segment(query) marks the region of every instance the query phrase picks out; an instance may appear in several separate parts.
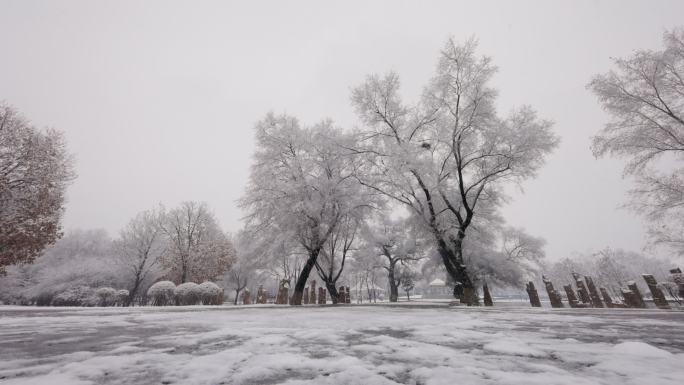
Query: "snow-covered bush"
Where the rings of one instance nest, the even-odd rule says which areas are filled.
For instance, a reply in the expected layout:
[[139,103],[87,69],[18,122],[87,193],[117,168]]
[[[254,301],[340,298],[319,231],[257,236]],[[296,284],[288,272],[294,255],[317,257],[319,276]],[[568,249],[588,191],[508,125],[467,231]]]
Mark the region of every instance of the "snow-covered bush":
[[147,295],[151,305],[156,306],[162,306],[173,305],[175,300],[175,291],[176,287],[174,283],[170,281],[161,281],[152,285],[148,290]]
[[181,284],[175,288],[176,304],[179,305],[195,305],[199,303],[200,299],[200,290],[199,286],[195,283],[191,282],[187,282]]
[[199,285],[200,295],[202,305],[221,305],[223,302],[223,289],[214,283],[206,281]]
[[118,306],[123,306],[127,303],[129,295],[129,291],[124,289],[116,291],[116,301],[115,305]]
[[6,275],[0,274],[0,298],[8,303],[34,304],[41,306],[48,306],[52,304],[52,300],[59,294],[78,287],[85,286],[94,288],[103,287],[127,287],[129,283],[127,266],[119,263],[114,263],[113,251],[110,238],[104,230],[90,230],[88,231],[71,231],[53,245],[47,247],[35,261],[31,264],[7,266]]
[[53,298],[52,303],[53,306],[89,306],[87,307],[97,306],[99,302],[99,298],[96,294],[95,290],[87,286],[79,286],[68,289],[65,291],[60,293]]
[[114,306],[116,301],[116,296],[117,292],[116,289],[109,287],[101,287],[96,290],[96,294],[98,298],[98,306],[102,306],[105,307],[110,306]]

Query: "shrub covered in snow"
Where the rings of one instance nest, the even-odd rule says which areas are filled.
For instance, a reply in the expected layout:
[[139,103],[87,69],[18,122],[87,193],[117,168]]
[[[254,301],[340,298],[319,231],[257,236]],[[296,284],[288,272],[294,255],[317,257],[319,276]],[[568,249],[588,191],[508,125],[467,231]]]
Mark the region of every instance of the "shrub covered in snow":
[[118,306],[123,306],[127,303],[129,295],[129,291],[124,289],[116,291],[116,301],[115,305]]
[[223,289],[214,283],[206,281],[199,285],[201,303],[204,305],[221,305],[223,302]]
[[52,305],[55,306],[97,306],[99,302],[99,298],[96,294],[95,290],[87,286],[78,286],[66,290],[55,296],[52,300]]
[[148,290],[147,294],[150,304],[154,306],[162,306],[173,305],[175,301],[175,292],[176,287],[174,283],[170,281],[161,281],[152,285]]
[[102,306],[105,307],[110,306],[114,306],[116,302],[116,296],[117,292],[116,289],[109,287],[99,287],[95,292],[98,298],[98,306]]
[[176,304],[179,305],[195,305],[199,303],[200,299],[200,290],[199,286],[195,283],[191,282],[187,282],[181,284],[175,288]]

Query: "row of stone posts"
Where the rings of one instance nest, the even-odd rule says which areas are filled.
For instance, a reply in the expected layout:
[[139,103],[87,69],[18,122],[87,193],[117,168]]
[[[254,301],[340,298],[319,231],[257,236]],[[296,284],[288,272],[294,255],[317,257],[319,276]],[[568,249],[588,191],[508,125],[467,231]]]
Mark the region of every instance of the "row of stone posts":
[[564,307],[560,293],[556,291],[551,281],[544,276],[542,276],[542,280],[544,284],[552,306],[554,308],[560,308]]
[[[636,283],[632,281],[627,283],[627,287],[620,290],[623,298],[623,303],[613,301],[607,289],[603,287],[597,288],[591,276],[582,276],[573,272],[572,276],[577,288],[577,295],[573,289],[572,285],[563,285],[570,308],[586,308],[590,307],[597,308],[618,308],[622,307],[635,308],[647,308],[646,304]],[[659,286],[654,276],[649,274],[645,274],[641,276],[645,281],[652,295],[654,304],[661,309],[667,309],[671,308],[662,290]],[[564,307],[560,293],[554,287],[551,281],[542,275],[542,280],[544,284],[552,307],[557,308]],[[539,296],[533,282],[526,283],[526,288],[532,307],[541,307]],[[670,271],[673,276],[673,281],[677,284],[680,297],[684,297],[684,277],[678,267]]]
[[[302,304],[327,304],[327,290],[321,286],[317,288],[316,281],[311,281],[311,287],[305,287],[302,299]],[[288,304],[291,300],[289,297],[289,280],[282,280],[280,283],[277,295],[276,294],[275,304]],[[347,304],[351,303],[351,291],[349,286],[340,286],[338,293],[338,303],[343,303]],[[257,304],[267,304],[267,294],[262,285],[260,285],[255,300]],[[250,291],[246,288],[242,293],[241,300],[244,305],[252,304],[252,299]]]

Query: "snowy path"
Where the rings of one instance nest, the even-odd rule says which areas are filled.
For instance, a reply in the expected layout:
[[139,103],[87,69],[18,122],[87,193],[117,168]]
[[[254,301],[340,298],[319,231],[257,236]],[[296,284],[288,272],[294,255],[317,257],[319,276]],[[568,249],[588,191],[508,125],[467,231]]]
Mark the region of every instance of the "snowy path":
[[573,384],[630,384],[651,385],[684,383],[684,312],[647,310],[558,310],[525,308],[509,309],[360,306],[291,308],[255,307],[246,308],[223,307],[99,309],[0,307],[0,385],[21,384],[321,384]]

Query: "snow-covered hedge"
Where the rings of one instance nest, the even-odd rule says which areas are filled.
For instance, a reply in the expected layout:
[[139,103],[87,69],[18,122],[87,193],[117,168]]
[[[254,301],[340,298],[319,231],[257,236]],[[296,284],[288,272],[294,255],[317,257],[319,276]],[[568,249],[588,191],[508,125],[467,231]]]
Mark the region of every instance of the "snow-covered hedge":
[[129,295],[129,291],[124,289],[116,291],[116,306],[124,306],[127,302]]
[[104,306],[102,307],[113,306],[116,304],[116,300],[117,290],[113,288],[109,287],[101,287],[96,290],[96,294],[98,298],[98,306]]
[[175,291],[176,287],[174,283],[170,281],[161,281],[152,285],[148,290],[147,294],[150,304],[154,306],[162,306],[173,305],[175,301]]
[[187,282],[181,284],[175,288],[176,304],[179,305],[197,305],[200,301],[200,290],[199,286],[195,283],[191,282]]
[[219,286],[212,282],[207,281],[199,285],[201,303],[204,305],[221,305],[223,302],[223,290]]
[[51,304],[54,306],[97,306],[99,302],[99,298],[96,294],[95,290],[86,286],[78,286],[65,290],[54,297]]

